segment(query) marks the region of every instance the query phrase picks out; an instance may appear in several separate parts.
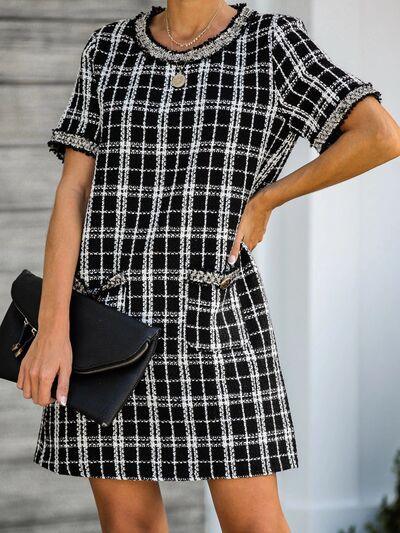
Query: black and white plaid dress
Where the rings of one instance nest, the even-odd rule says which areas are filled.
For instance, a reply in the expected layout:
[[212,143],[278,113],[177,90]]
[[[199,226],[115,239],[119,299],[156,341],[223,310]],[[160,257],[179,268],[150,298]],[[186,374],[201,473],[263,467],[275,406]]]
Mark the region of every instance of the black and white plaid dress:
[[[63,160],[66,145],[96,158],[95,172],[85,220],[75,285],[97,294],[100,301],[163,329],[157,351],[142,380],[110,427],[101,426],[72,409],[55,404],[44,408],[34,461],[53,472],[75,476],[124,479],[187,480],[257,476],[298,467],[296,439],[265,292],[255,259],[245,243],[233,268],[226,262],[245,203],[261,188],[276,180],[298,137],[303,136],[320,153],[340,136],[340,125],[357,101],[370,94],[381,100],[381,95],[369,84],[339,68],[311,40],[302,21],[291,16],[262,14],[240,2],[233,19],[220,34],[187,51],[172,51],[155,41],[149,29],[150,18],[164,8],[155,5],[131,19],[118,20],[96,30],[85,45],[74,90],[48,145]],[[174,87],[170,81],[180,68],[187,78],[183,87]]]

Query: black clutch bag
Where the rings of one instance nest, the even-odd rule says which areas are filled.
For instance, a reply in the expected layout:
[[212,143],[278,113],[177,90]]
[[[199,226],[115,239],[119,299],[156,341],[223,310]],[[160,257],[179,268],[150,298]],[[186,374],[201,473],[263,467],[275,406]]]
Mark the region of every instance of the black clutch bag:
[[[129,315],[97,301],[91,297],[72,289],[70,312],[70,336],[73,358],[67,404],[98,423],[108,427],[111,423],[143,375],[147,365],[154,354],[160,332],[159,328],[149,326]],[[26,353],[37,331],[38,325],[38,314],[43,280],[26,269],[13,282],[11,289],[12,301],[0,326],[0,377],[16,383],[22,358]],[[52,386],[52,395],[55,396],[56,382]]]

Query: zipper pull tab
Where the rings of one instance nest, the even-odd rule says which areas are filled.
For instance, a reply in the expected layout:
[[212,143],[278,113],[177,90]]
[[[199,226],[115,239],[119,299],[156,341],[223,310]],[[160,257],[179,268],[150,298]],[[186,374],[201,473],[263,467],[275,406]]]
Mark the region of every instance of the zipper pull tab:
[[22,345],[15,354],[15,357],[18,358],[23,352]]
[[[36,334],[37,330],[29,324],[28,320],[25,317],[22,329],[20,336],[18,340],[15,344],[12,345],[11,349],[14,353],[15,357],[17,358],[23,353],[23,349],[29,341],[31,341]],[[30,336],[23,342],[22,342],[25,333],[28,328],[30,329]]]
[[17,352],[21,347],[21,342],[24,335],[25,330],[28,325],[28,322],[25,316],[24,318],[23,326],[18,341],[11,347],[12,351]]

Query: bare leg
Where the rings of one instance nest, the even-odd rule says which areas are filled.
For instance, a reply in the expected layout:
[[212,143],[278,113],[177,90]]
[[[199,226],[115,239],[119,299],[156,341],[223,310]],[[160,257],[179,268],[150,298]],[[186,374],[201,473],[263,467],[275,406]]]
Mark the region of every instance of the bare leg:
[[168,527],[167,518],[158,482],[143,480],[122,480],[90,478],[90,482],[96,504],[103,533],[168,533]]
[[223,533],[291,533],[283,513],[279,498],[276,474],[263,476],[256,476],[251,478],[223,479],[208,480],[208,484],[219,521]]

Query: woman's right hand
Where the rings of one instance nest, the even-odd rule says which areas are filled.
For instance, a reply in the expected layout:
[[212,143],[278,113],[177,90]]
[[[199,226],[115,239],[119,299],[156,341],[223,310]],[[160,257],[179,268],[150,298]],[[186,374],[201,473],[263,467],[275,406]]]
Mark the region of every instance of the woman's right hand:
[[26,399],[32,399],[34,403],[44,407],[55,401],[51,396],[51,388],[56,377],[58,377],[56,399],[60,404],[65,406],[67,400],[69,385],[69,381],[72,368],[72,349],[69,336],[61,333],[43,334],[38,331],[27,352],[21,363],[17,384],[18,389],[23,390],[23,394]]

